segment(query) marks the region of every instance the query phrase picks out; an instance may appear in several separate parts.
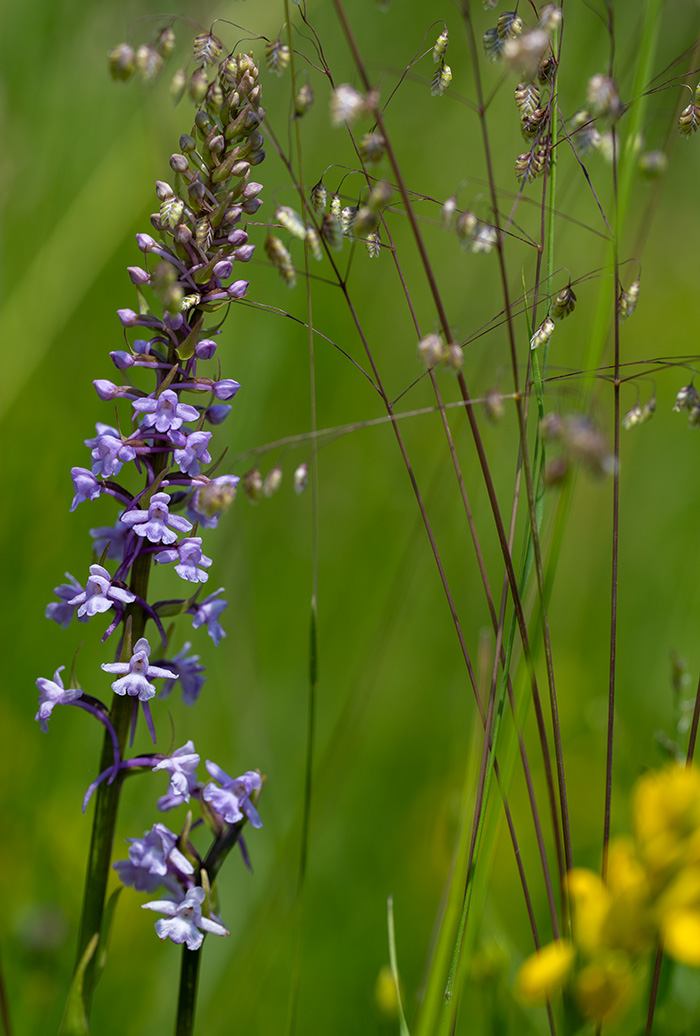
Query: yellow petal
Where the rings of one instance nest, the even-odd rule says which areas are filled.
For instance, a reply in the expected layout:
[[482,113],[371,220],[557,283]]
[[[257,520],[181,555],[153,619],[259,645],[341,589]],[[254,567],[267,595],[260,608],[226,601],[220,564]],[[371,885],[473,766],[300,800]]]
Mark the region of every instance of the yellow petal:
[[549,944],[528,957],[520,968],[516,978],[516,992],[521,999],[528,1003],[543,1003],[563,988],[574,960],[575,952],[573,946],[567,940],[558,940]]

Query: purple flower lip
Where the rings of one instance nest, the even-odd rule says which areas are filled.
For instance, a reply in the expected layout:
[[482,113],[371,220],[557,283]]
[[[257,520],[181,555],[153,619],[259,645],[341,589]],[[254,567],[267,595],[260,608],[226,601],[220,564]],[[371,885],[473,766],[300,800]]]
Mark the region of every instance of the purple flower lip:
[[90,565],[90,575],[85,590],[70,600],[67,604],[78,605],[78,618],[84,615],[92,616],[98,613],[105,612],[115,605],[122,605],[131,603],[136,600],[135,595],[129,591],[120,587],[112,585],[111,577],[108,571],[100,565]]
[[134,647],[132,657],[128,663],[122,662],[101,664],[101,668],[105,671],[112,674],[123,674],[120,678],[112,683],[112,690],[119,695],[128,695],[136,697],[144,703],[156,695],[155,687],[148,678],[174,679],[178,675],[170,670],[149,664],[150,644],[146,638],[141,638]]
[[203,888],[196,886],[189,889],[182,900],[178,904],[168,900],[154,901],[141,905],[145,909],[149,909],[165,914],[168,919],[160,919],[155,924],[156,933],[162,941],[168,938],[176,944],[185,943],[189,950],[198,950],[203,940],[203,932],[224,936],[229,934],[228,930],[218,922],[202,916],[201,905],[205,898],[205,892]]
[[177,539],[177,532],[186,533],[192,529],[191,523],[182,516],[169,514],[170,496],[164,492],[157,492],[151,499],[147,510],[134,509],[128,510],[121,515],[121,522],[125,525],[132,527],[137,536],[146,538],[152,543],[173,544]]
[[81,697],[83,693],[80,689],[65,689],[60,674],[66,666],[61,666],[56,670],[53,680],[42,678],[37,679],[36,684],[40,692],[39,699],[39,708],[34,720],[39,721],[42,732],[48,732],[48,721],[56,704],[67,704]]

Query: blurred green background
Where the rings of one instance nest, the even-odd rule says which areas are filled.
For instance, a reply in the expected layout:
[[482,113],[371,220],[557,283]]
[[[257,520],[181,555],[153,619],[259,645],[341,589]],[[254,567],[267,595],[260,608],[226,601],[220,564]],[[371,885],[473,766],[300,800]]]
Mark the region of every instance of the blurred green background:
[[[91,389],[92,378],[113,376],[108,351],[122,346],[115,310],[136,301],[124,267],[140,262],[133,234],[149,230],[155,179],[169,179],[168,157],[192,119],[186,105],[172,109],[166,76],[152,87],[110,83],[105,55],[117,42],[148,40],[157,15],[181,14],[201,26],[220,16],[244,27],[217,26],[227,45],[252,47],[262,65],[264,44],[249,37],[276,37],[285,18],[278,0],[159,7],[154,0],[30,2],[3,10],[0,181],[2,188],[2,557],[1,854],[6,893],[0,948],[16,1033],[55,1032],[72,968],[91,813],[80,815],[80,798],[96,771],[102,734],[79,710],[58,710],[45,737],[34,723],[36,679],[77,658],[81,683],[91,693],[108,696],[100,622],[58,630],[42,613],[66,570],[82,581],[91,558],[88,528],[115,520],[108,500],[70,512],[70,466],[86,464],[95,422],[113,419]],[[396,1019],[382,1014],[374,992],[387,960],[386,898],[393,893],[406,1012],[414,1017],[459,827],[465,775],[480,747],[472,695],[445,600],[392,431],[386,423],[338,438],[319,451],[319,686],[313,804],[302,944],[298,1032],[396,1033]],[[263,474],[279,461],[286,477],[277,496],[254,507],[242,495],[204,545],[215,562],[208,587],[227,587],[226,638],[217,651],[203,631],[182,630],[208,668],[208,681],[195,710],[169,699],[177,746],[191,736],[200,753],[233,774],[257,767],[268,777],[260,804],[265,827],[247,837],[254,875],[232,858],[220,878],[221,911],[232,938],[206,941],[198,1017],[200,1033],[283,1033],[295,956],[294,916],[306,747],[308,636],[313,552],[311,494],[295,497],[290,477],[298,463],[311,460],[308,344],[303,326],[267,309],[235,306],[222,338],[223,371],[243,384],[219,441],[228,446],[227,469],[241,475],[254,465],[248,451],[285,436],[301,435],[298,445],[257,458]],[[622,388],[622,411],[656,391],[659,412],[651,423],[623,435],[621,457],[620,594],[613,828],[626,829],[628,790],[640,770],[661,760],[654,731],[674,732],[669,655],[674,650],[698,673],[700,440],[670,408],[688,373],[670,369]],[[444,97],[430,97],[431,56],[412,69],[387,109],[387,123],[415,202],[454,335],[470,339],[503,309],[495,255],[469,256],[440,225],[440,204],[460,187],[459,204],[489,218],[483,153],[465,32],[453,3],[398,0],[384,13],[370,0],[347,0],[347,11],[371,73],[385,99],[413,57],[430,47],[446,19],[454,84]],[[611,482],[578,477],[550,609],[576,861],[597,866],[602,836],[610,595]],[[637,177],[619,250],[643,263],[638,313],[622,329],[622,362],[691,354],[697,349],[697,190],[700,142],[672,136],[669,171],[660,190]],[[547,392],[548,409],[577,410],[588,387],[575,373],[584,361],[601,293],[612,296],[606,228],[572,153],[560,148],[555,287],[577,281],[578,308],[551,340],[551,373],[573,372]],[[93,1031],[100,1035],[169,1032],[175,1012],[179,949],[157,942],[139,895],[127,890],[120,901],[107,968],[94,1001]],[[488,615],[439,419],[432,414],[405,419],[400,425],[437,540],[470,652],[476,660]],[[347,282],[388,392],[401,412],[434,405],[417,357],[415,331],[388,251],[372,262],[358,247]],[[314,270],[313,319],[319,333],[314,356],[320,429],[382,417],[382,401],[344,352],[366,368],[367,360],[326,260]],[[501,838],[492,847],[488,896],[475,909],[478,945],[502,947],[506,984],[531,943],[510,844]],[[567,5],[559,103],[566,118],[584,104],[588,76],[608,69],[609,39],[602,21],[587,4]],[[345,132],[329,128],[327,82],[310,69],[317,104],[301,123],[306,183],[336,188],[355,158]],[[512,168],[521,143],[509,74],[486,65],[491,143],[504,214],[518,191]],[[494,591],[502,585],[502,563],[466,421],[455,412],[450,418]],[[689,68],[698,30],[698,4],[681,0],[665,15],[654,65],[659,85]],[[476,338],[465,350],[465,376],[473,397],[512,386],[505,329]],[[251,301],[306,319],[304,284],[289,292],[263,258],[264,227],[249,228],[259,252],[248,268]],[[509,514],[518,443],[513,410],[497,426],[480,421],[504,516]],[[387,217],[422,330],[436,330],[435,314],[400,205]],[[330,0],[310,0],[307,9],[337,83],[358,82]],[[150,803],[165,787],[145,779],[125,785],[115,856],[155,821]],[[639,4],[615,3],[616,72],[623,100],[630,100],[639,38]],[[643,147],[662,148],[689,93],[676,86],[649,97]],[[510,797],[534,900],[544,925],[544,893],[518,767]],[[271,219],[274,204],[295,204],[287,173],[271,145],[255,176],[265,184],[259,222]],[[289,81],[262,74],[269,120],[284,149],[290,145]],[[535,249],[514,239],[508,254],[511,296],[533,281]],[[512,230],[522,238],[538,234],[541,181],[525,189]],[[600,202],[611,219],[610,165],[597,154],[586,162]],[[678,1027],[696,1016],[700,979],[693,975],[677,992]],[[484,991],[466,995],[462,1020],[488,1031]],[[612,392],[604,386],[595,393],[592,416],[611,439]],[[512,1006],[520,1032],[541,1025],[540,1016]],[[341,187],[345,203],[354,203],[363,180],[355,174]],[[479,37],[497,17],[472,5]],[[457,400],[455,378],[439,373],[445,400]],[[193,32],[180,25],[178,61],[188,49]],[[526,321],[519,319],[523,368],[528,350]],[[534,770],[540,778],[535,738],[527,730]],[[157,724],[165,742],[169,736],[164,707]],[[628,286],[638,269],[630,262],[621,275]],[[174,584],[160,572],[159,597]],[[557,499],[547,497],[545,528]]]

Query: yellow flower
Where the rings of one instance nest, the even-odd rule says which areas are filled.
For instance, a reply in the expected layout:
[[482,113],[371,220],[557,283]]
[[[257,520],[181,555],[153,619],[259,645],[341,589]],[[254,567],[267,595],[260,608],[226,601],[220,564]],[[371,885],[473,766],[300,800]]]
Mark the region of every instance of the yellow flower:
[[637,781],[633,797],[634,826],[641,855],[657,884],[665,881],[673,870],[680,865],[700,862],[700,773],[693,767],[684,767],[674,764],[661,770],[646,774]]
[[688,909],[670,912],[663,920],[661,927],[665,950],[678,962],[695,967],[700,967],[700,911]]
[[629,960],[623,953],[612,953],[600,956],[581,970],[576,979],[574,986],[574,992],[579,1008],[584,1015],[599,1022],[609,1021],[619,1016],[630,1001],[634,990],[634,981]]
[[574,961],[575,951],[571,943],[565,940],[557,940],[538,950],[524,961],[518,972],[516,979],[516,992],[525,1003],[543,1003],[563,988]]
[[600,948],[603,942],[603,925],[610,906],[610,893],[603,884],[600,877],[592,871],[582,868],[573,868],[566,877],[571,902],[573,929],[576,942],[585,951],[590,953]]

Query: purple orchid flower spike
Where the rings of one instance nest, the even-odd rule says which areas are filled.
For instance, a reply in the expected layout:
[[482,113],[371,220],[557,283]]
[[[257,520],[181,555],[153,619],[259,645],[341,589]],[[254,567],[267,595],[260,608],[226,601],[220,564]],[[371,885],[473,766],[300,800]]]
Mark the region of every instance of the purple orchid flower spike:
[[162,942],[167,938],[178,944],[185,943],[188,949],[192,951],[199,949],[203,941],[203,932],[224,936],[229,935],[228,930],[218,922],[202,916],[201,907],[205,897],[205,890],[200,887],[194,887],[189,889],[182,900],[178,904],[167,900],[150,902],[142,905],[143,909],[150,909],[167,915],[168,919],[159,919],[155,924],[156,933]]

